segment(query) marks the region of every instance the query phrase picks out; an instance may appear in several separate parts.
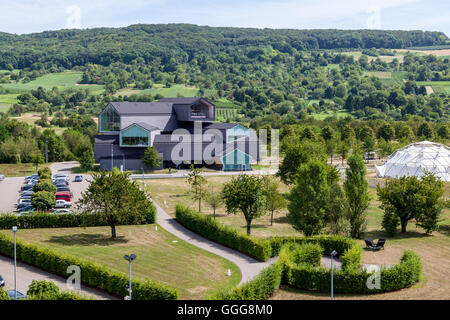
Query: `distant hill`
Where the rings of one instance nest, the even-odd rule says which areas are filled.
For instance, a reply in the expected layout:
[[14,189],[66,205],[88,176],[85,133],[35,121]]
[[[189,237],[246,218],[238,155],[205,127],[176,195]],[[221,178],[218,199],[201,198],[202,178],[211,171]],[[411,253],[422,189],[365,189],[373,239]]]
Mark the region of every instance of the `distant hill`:
[[52,31],[23,35],[0,33],[0,69],[13,68],[18,69],[29,68],[36,69],[54,67],[72,68],[90,63],[108,65],[116,61],[128,63],[137,58],[141,58],[148,62],[156,61],[163,64],[170,64],[170,58],[187,61],[198,56],[216,55],[220,52],[226,52],[254,47],[256,56],[258,48],[270,46],[280,52],[291,53],[295,50],[299,51],[325,49],[370,48],[387,48],[396,49],[412,47],[424,47],[450,44],[448,37],[443,32],[386,30],[335,30],[331,29],[315,30],[234,28],[226,27],[212,27],[182,24],[146,25],[141,24],[120,28],[100,28],[81,30],[66,30]]

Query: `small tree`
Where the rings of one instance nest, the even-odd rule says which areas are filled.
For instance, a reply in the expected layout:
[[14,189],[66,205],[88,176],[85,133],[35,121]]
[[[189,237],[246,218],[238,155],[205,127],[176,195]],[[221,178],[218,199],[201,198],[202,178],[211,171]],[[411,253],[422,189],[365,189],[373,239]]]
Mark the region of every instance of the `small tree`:
[[32,163],[36,166],[36,171],[38,171],[39,164],[43,164],[45,160],[43,155],[37,150],[31,154],[31,159]]
[[144,162],[145,166],[151,169],[160,167],[161,163],[161,158],[158,152],[154,146],[153,146],[146,148],[143,159],[143,164]]
[[36,192],[45,191],[53,193],[55,193],[57,192],[57,188],[52,182],[50,179],[45,179],[41,180],[33,186],[33,191]]
[[216,209],[223,203],[223,199],[222,192],[218,191],[211,187],[210,187],[208,191],[205,195],[204,198],[208,205],[210,205],[213,210],[213,216],[215,220],[216,214]]
[[45,167],[40,169],[39,168],[38,173],[39,179],[50,179],[52,178],[52,174],[51,170],[47,167]]
[[330,231],[331,233],[336,234],[348,235],[350,228],[348,220],[346,219],[347,207],[347,200],[343,191],[340,185],[336,182],[333,182],[330,188],[330,197],[328,203],[328,208],[326,216],[326,219],[329,225]]
[[365,212],[370,202],[370,197],[368,191],[368,184],[365,176],[366,170],[362,156],[359,154],[355,154],[349,157],[348,161],[349,168],[346,169],[346,179],[344,183],[344,189],[348,205],[348,218],[351,228],[351,236],[354,238],[359,238],[366,225],[366,216]]
[[265,198],[262,179],[256,176],[243,174],[233,178],[231,181],[225,184],[223,192],[224,200],[226,206],[227,212],[236,214],[237,211],[241,211],[246,219],[247,231],[247,235],[250,235],[251,231],[251,224],[253,219],[265,214]]
[[82,193],[82,196],[78,203],[78,207],[86,218],[92,213],[97,213],[102,221],[108,224],[111,228],[112,239],[116,238],[116,225],[123,223],[137,224],[143,222],[148,215],[155,211],[155,207],[148,199],[144,191],[140,190],[138,185],[135,181],[131,181],[129,177],[130,173],[122,173],[116,167],[111,171],[106,171],[92,174],[92,181],[86,191]]
[[350,147],[350,142],[348,141],[342,141],[338,144],[337,151],[338,153],[341,158],[342,162],[342,166],[344,164],[344,160],[347,159]]
[[301,166],[298,173],[296,185],[294,186],[289,195],[288,213],[287,217],[290,223],[296,230],[302,232],[307,236],[318,234],[324,226],[330,191],[328,179],[328,169],[326,163],[321,161],[313,160]]
[[443,194],[443,182],[429,172],[420,178],[414,176],[408,177],[402,177],[399,179],[388,179],[384,187],[378,185],[377,190],[378,197],[382,204],[381,207],[384,211],[382,226],[389,235],[394,235],[397,231],[398,225],[401,225],[401,232],[405,233],[409,220],[416,219],[416,225],[425,229],[426,233],[430,233],[437,229],[437,224],[443,205],[441,198]]
[[200,170],[195,168],[193,164],[192,164],[188,175],[187,180],[191,187],[191,192],[193,196],[194,199],[198,200],[198,211],[201,212],[201,201],[204,197],[207,190],[206,189],[206,185],[207,181],[206,180],[201,174]]
[[263,179],[264,191],[266,199],[266,210],[271,213],[271,220],[270,225],[273,226],[273,220],[274,212],[286,207],[287,202],[284,196],[279,192],[279,188],[280,184],[278,180],[274,177],[270,176],[265,176]]
[[82,154],[79,159],[80,167],[84,170],[92,170],[94,166],[95,161],[93,153],[91,150],[85,150]]
[[48,211],[55,206],[56,203],[55,194],[54,192],[44,191],[40,191],[32,194],[31,198],[31,202],[32,206],[36,208],[39,211]]

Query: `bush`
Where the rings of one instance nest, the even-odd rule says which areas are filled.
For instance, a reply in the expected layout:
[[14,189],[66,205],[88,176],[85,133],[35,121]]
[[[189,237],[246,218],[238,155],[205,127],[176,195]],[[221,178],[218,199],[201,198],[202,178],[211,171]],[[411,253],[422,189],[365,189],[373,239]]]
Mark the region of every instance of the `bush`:
[[49,179],[53,178],[52,177],[52,173],[51,170],[47,167],[45,167],[38,170],[38,175],[40,180]]
[[245,283],[241,286],[232,289],[221,291],[214,295],[212,299],[219,300],[264,300],[270,297],[280,286],[282,275],[282,266],[280,263],[276,263],[264,269],[253,279]]
[[345,270],[354,270],[358,269],[361,265],[362,249],[360,245],[359,244],[355,244],[354,246],[347,250],[341,258],[342,260],[342,268]]
[[28,286],[27,296],[40,296],[46,294],[51,294],[55,295],[59,294],[59,290],[58,286],[51,281],[47,281],[43,280],[42,281],[32,280],[32,283]]
[[[105,226],[106,224],[98,214],[93,214],[83,215],[74,213],[72,214],[63,214],[41,213],[31,213],[33,214],[19,216],[12,214],[4,214],[0,215],[0,229],[11,229],[14,225],[21,229],[46,228],[55,228],[76,227]],[[145,212],[145,219],[139,223],[143,224],[151,224],[155,222],[156,218],[156,210],[153,205],[153,209]],[[125,225],[134,224],[134,221],[130,220],[131,221],[126,221]]]
[[215,220],[207,216],[198,213],[184,206],[178,204],[176,207],[176,219],[187,228],[203,236],[208,239],[219,243],[253,257],[261,261],[267,261],[271,256],[272,249],[269,241],[255,239],[248,236],[244,235],[233,229],[222,225]]
[[321,245],[316,243],[306,243],[308,242],[300,244],[295,244],[291,250],[293,255],[293,261],[297,264],[304,264],[316,267],[321,265],[321,259],[324,251]]
[[36,193],[41,191],[45,191],[53,193],[53,194],[57,192],[57,187],[53,184],[51,179],[43,179],[41,180],[33,186],[33,191]]
[[[24,244],[19,239],[16,243],[17,257],[21,261],[38,267],[49,272],[65,277],[68,266],[73,265],[79,266],[81,270],[81,282],[92,287],[104,290],[112,294],[123,297],[128,294],[125,288],[129,281],[127,275],[111,271],[103,266],[93,262],[87,261],[71,256],[57,253],[45,248],[41,248],[31,244]],[[163,284],[148,280],[146,281],[134,280],[132,284],[134,300],[174,300],[178,298],[178,291],[175,289]],[[9,256],[13,256],[13,240],[5,235],[0,233],[0,254]]]
[[0,288],[0,300],[11,300],[10,297],[6,291],[2,288]]
[[31,204],[38,210],[47,211],[54,207],[56,203],[55,194],[54,192],[44,191],[38,191],[40,192],[36,192],[31,195]]

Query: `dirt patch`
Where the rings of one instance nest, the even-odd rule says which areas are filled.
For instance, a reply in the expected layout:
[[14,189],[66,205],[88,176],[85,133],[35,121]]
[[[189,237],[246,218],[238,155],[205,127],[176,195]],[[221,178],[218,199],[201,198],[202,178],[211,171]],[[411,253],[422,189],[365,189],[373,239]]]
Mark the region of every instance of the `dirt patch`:
[[434,92],[433,88],[430,86],[425,86],[426,90],[426,92],[429,96],[429,94],[433,94]]

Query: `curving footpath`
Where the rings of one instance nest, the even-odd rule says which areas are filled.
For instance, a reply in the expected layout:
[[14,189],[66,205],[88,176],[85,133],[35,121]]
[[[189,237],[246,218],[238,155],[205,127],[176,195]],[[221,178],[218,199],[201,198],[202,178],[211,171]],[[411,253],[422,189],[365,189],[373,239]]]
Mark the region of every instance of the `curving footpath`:
[[181,239],[193,245],[224,258],[232,262],[237,265],[241,272],[241,280],[239,284],[246,282],[255,276],[264,268],[275,262],[277,258],[272,258],[265,262],[260,262],[257,260],[239,252],[207,239],[187,229],[179,223],[162,209],[158,204],[153,201],[157,209],[157,222],[161,227]]

